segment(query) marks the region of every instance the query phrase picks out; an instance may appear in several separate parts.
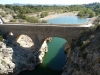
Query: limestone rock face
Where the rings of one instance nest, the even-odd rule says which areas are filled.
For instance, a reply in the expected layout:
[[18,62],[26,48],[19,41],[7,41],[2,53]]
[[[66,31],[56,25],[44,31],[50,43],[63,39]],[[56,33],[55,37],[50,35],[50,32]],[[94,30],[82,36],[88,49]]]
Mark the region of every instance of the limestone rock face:
[[39,56],[38,57],[40,61],[41,64],[43,62],[43,58],[46,52],[48,52],[48,50],[47,41],[45,40],[42,45],[39,51]]
[[19,45],[26,48],[29,48],[33,46],[34,44],[32,40],[29,36],[25,35],[21,34],[23,35],[20,35],[17,39],[17,43],[21,44]]
[[[80,42],[83,42],[81,46],[76,43],[76,44],[73,50],[71,50],[71,51],[68,55],[67,53],[67,57],[66,61],[67,60],[66,64],[64,68],[64,73],[63,71],[62,75],[100,75],[100,28],[99,30],[94,32],[93,34],[85,36],[83,38],[82,37]],[[90,37],[93,36],[95,37]]]
[[0,74],[7,74],[13,72],[13,68],[15,68],[15,64],[12,62],[12,58],[13,50],[12,48],[7,48],[5,44],[2,42],[0,42],[0,47],[1,45],[0,52]]
[[[6,74],[16,75],[22,71],[25,70],[31,70],[35,69],[35,66],[43,62],[43,58],[45,54],[48,50],[47,44],[46,41],[44,41],[40,49],[39,50],[35,50],[39,48],[34,47],[34,44],[31,39],[31,38],[26,35],[21,35],[17,40],[17,42],[9,38],[5,40],[3,41],[5,42],[0,42],[0,75],[8,75]],[[15,37],[12,36],[8,36],[13,38]],[[37,51],[39,52],[36,52]]]

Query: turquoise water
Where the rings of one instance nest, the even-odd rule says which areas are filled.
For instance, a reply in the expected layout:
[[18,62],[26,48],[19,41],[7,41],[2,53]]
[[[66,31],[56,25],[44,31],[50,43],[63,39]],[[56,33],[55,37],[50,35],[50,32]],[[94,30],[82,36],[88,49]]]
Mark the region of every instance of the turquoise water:
[[66,40],[61,38],[56,37],[55,36],[49,44],[48,42],[48,51],[43,59],[43,63],[39,65],[34,69],[36,70],[30,71],[24,71],[19,74],[20,75],[61,75],[61,74],[63,70],[63,68],[66,62],[66,56],[64,52],[64,46],[66,42]]
[[47,23],[49,23],[52,24],[50,23],[55,24],[81,24],[89,21],[85,18],[80,18],[76,16],[63,16],[61,17],[56,18],[48,20],[47,19]]
[[62,70],[64,65],[65,65],[66,61],[66,56],[64,52],[64,45],[66,42],[66,40],[61,38],[54,37],[52,41],[53,42],[48,43],[48,49],[49,49],[47,54],[45,55],[43,64],[47,64],[49,68],[56,70]]

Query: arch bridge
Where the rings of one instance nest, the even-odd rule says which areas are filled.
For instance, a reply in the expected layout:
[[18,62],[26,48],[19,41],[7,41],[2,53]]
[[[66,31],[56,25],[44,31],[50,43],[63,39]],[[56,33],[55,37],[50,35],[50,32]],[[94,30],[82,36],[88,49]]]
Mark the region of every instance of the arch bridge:
[[0,27],[0,32],[4,33],[5,34],[8,32],[12,32],[14,34],[14,38],[17,38],[19,35],[24,34],[30,36],[28,37],[32,37],[31,38],[35,43],[36,44],[40,44],[44,41],[43,40],[49,37],[60,37],[65,39],[69,42],[73,41],[71,40],[73,39],[77,39],[79,37],[81,30],[85,30],[89,28],[92,24],[84,25],[86,24],[53,24],[55,25],[51,24],[53,25],[49,24],[1,24]]

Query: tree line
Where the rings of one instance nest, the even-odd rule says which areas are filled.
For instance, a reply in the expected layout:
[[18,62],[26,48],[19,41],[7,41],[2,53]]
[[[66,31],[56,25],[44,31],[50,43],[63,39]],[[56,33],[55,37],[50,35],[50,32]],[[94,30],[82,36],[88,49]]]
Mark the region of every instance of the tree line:
[[[14,13],[17,15],[13,15],[13,18],[16,19],[21,19],[25,20],[29,22],[35,23],[39,22],[39,18],[44,18],[44,17],[49,15],[49,12],[60,13],[64,13],[68,12],[79,11],[78,16],[81,17],[90,17],[90,18],[95,16],[100,15],[100,3],[92,3],[90,4],[76,5],[63,6],[51,5],[53,6],[43,5],[36,5],[38,6],[30,5],[23,5],[25,6],[13,5],[8,4],[4,5],[0,4],[0,8],[7,10],[10,9],[8,10],[13,10],[13,12],[11,11],[10,13]],[[37,13],[37,17],[30,17],[26,15],[31,13]],[[47,21],[43,21],[41,22],[45,22]],[[4,16],[3,12],[2,15]],[[38,14],[39,13],[41,14]]]

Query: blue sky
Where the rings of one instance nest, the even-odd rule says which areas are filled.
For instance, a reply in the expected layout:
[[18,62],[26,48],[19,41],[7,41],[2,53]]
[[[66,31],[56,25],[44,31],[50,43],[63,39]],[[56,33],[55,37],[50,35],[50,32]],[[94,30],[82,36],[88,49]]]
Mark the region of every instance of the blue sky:
[[0,4],[11,4],[16,3],[29,4],[27,3],[32,4],[84,4],[96,2],[100,2],[100,0],[0,0]]

